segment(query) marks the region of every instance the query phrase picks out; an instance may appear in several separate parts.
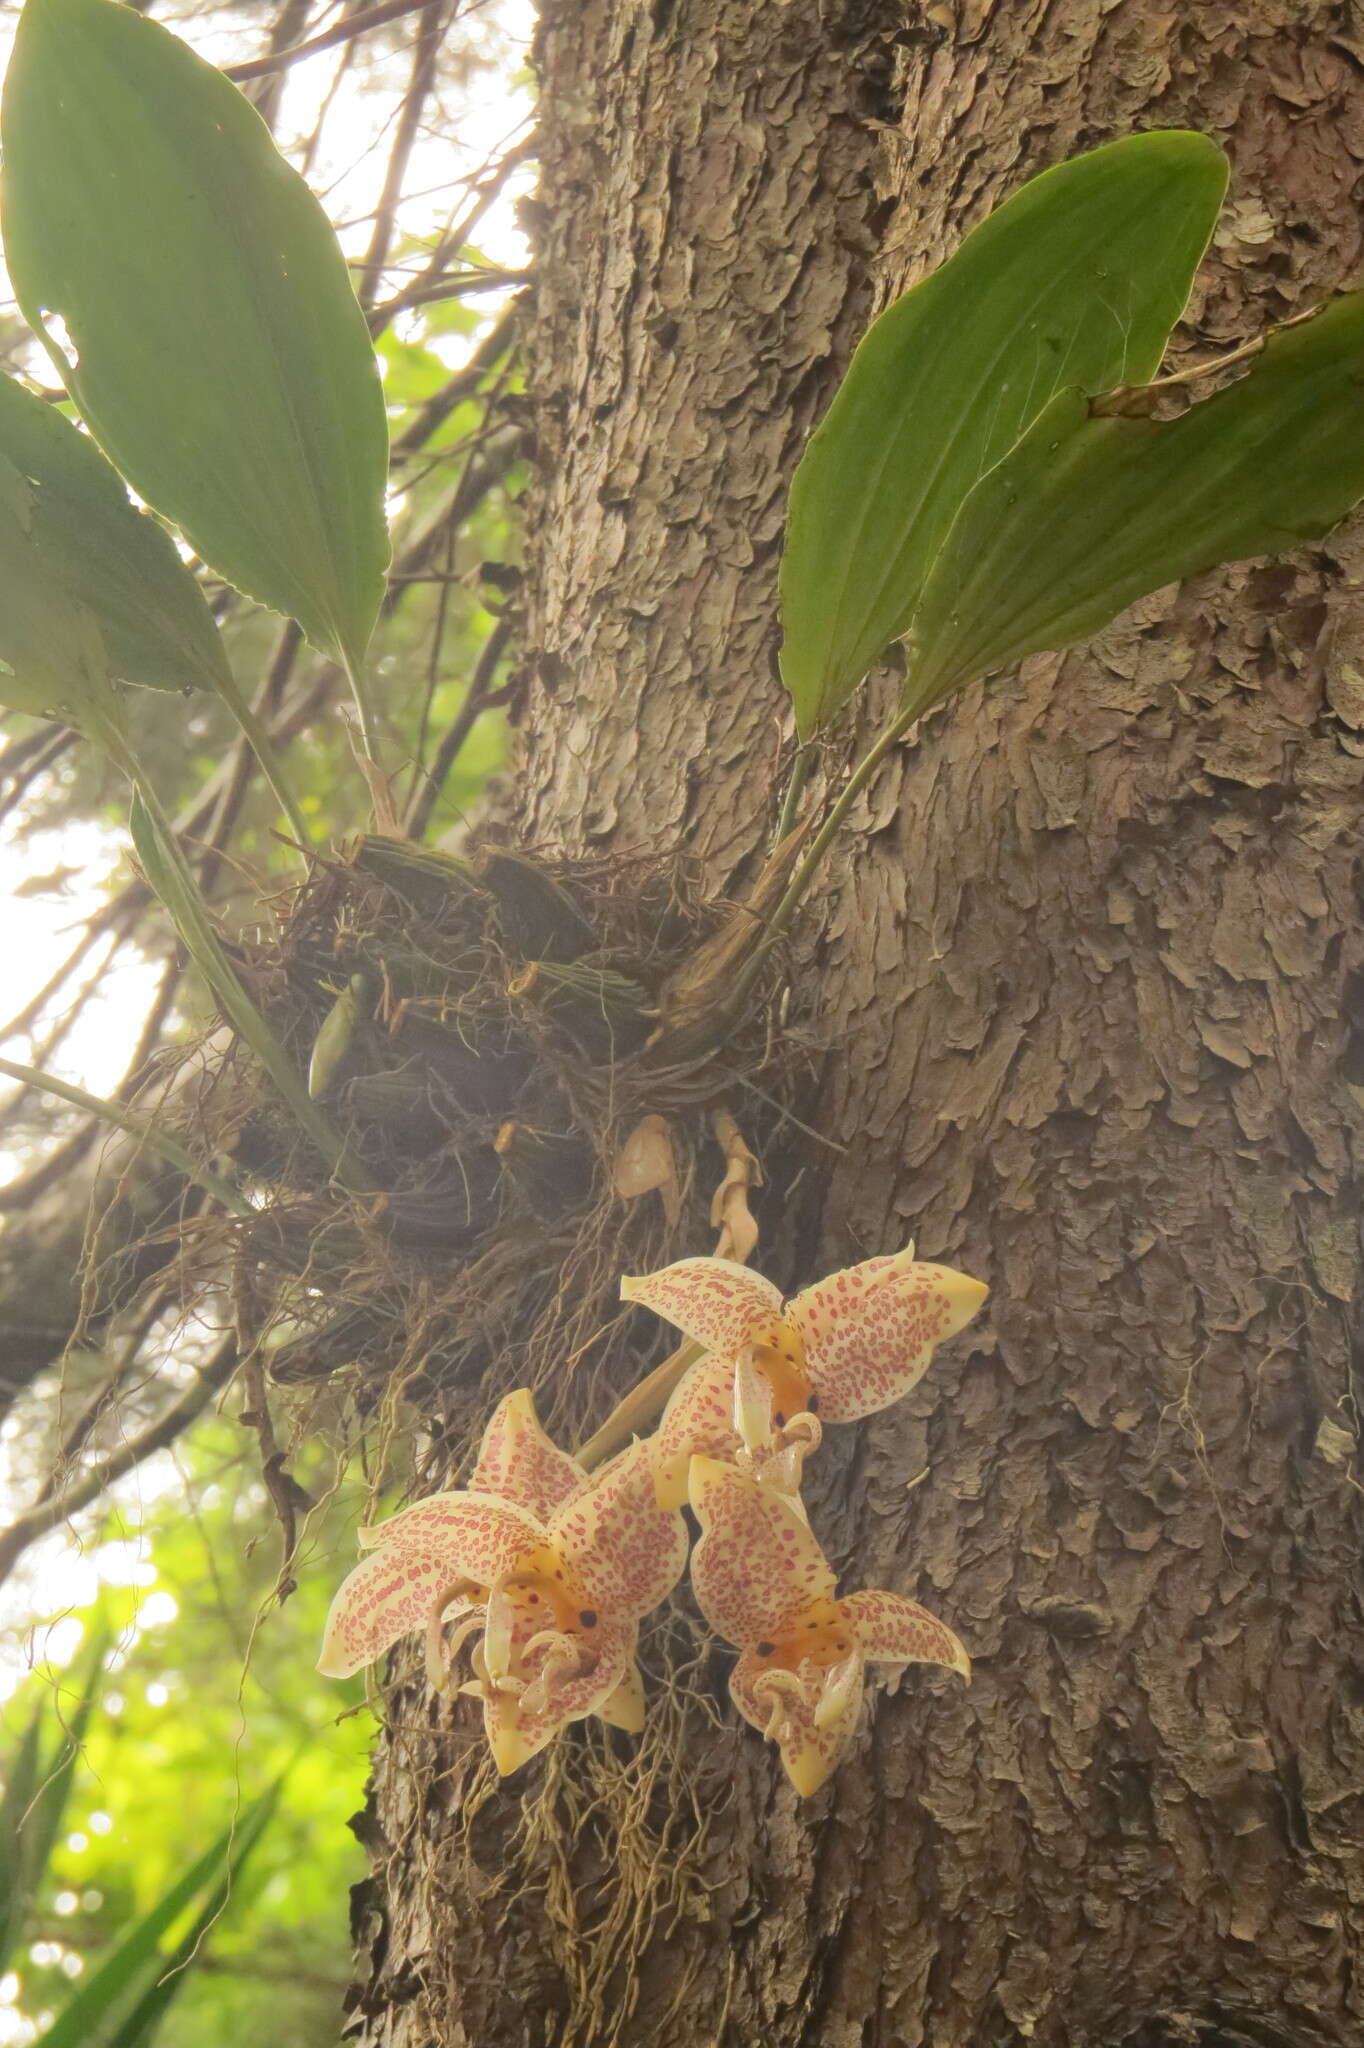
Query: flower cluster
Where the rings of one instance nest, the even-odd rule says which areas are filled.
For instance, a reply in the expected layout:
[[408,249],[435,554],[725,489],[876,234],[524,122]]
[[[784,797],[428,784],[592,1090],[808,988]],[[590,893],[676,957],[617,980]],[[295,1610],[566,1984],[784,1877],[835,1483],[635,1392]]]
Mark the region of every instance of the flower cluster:
[[667,1317],[705,1350],[675,1390],[658,1429],[591,1475],[544,1434],[526,1389],[505,1397],[488,1426],[468,1488],[422,1499],[359,1537],[368,1554],[343,1583],[331,1607],[319,1670],[343,1678],[378,1658],[403,1634],[425,1629],[430,1682],[445,1690],[466,1644],[471,1675],[458,1689],[481,1700],[488,1739],[499,1771],[515,1771],[570,1721],[594,1714],[627,1731],[642,1727],[645,1702],[635,1658],[639,1622],[681,1579],[689,1551],[682,1507],[688,1500],[703,1532],[690,1562],[693,1591],[707,1622],[740,1651],[729,1685],[739,1712],[778,1746],[790,1780],[804,1794],[826,1781],[858,1720],[866,1661],[938,1663],[969,1677],[969,1658],[954,1633],[915,1602],[884,1590],[837,1596],[835,1577],[807,1522],[799,1491],[804,1459],[819,1446],[823,1424],[855,1420],[890,1405],[918,1382],[939,1343],[965,1326],[986,1296],[983,1285],[949,1269],[916,1261],[911,1250],[840,1271],[785,1303],[770,1282],[725,1259],[692,1258],[622,1284],[622,1295]]

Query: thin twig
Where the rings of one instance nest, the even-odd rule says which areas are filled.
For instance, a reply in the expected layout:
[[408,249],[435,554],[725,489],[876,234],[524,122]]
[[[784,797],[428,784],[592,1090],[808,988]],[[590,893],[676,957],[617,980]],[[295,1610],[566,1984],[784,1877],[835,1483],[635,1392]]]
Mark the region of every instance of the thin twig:
[[204,1368],[195,1383],[154,1423],[124,1443],[77,1481],[21,1514],[0,1536],[0,1585],[4,1582],[23,1553],[32,1543],[101,1497],[119,1478],[177,1439],[225,1387],[236,1370],[239,1353],[234,1337],[227,1339]]
[[444,0],[427,0],[424,16],[416,29],[411,74],[399,111],[397,130],[389,155],[370,240],[356,283],[356,295],[367,313],[374,303],[391,245],[397,210],[402,198],[403,186],[427,101],[434,86],[440,45],[447,25]]
[[475,722],[488,705],[494,679],[511,634],[511,623],[505,616],[497,621],[482,649],[468,688],[456,714],[442,739],[424,783],[410,806],[404,829],[407,839],[420,840],[423,836],[438,798]]
[[430,0],[384,0],[380,4],[366,10],[308,40],[285,49],[268,53],[260,58],[224,67],[224,75],[237,84],[281,70],[317,53],[351,41],[375,28],[413,13],[430,4]]

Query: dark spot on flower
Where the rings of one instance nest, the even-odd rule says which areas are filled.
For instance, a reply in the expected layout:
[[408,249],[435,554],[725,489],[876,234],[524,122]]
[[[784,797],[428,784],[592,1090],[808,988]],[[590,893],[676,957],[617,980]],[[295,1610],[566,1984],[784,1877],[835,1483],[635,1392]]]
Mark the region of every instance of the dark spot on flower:
[[767,1641],[760,1641],[756,1647],[756,1652],[759,1656],[764,1657],[770,1656],[773,1652],[774,1648],[774,1644]]
[[598,1617],[595,1610],[586,1609],[581,1611],[578,1618],[581,1626],[589,1629],[596,1626]]
[[773,1418],[774,1424],[778,1427],[784,1426],[786,1419],[783,1411],[775,1411]]
[[820,1404],[820,1400],[817,1393],[811,1393],[808,1398],[807,1403],[807,1412],[814,1414],[818,1412]]

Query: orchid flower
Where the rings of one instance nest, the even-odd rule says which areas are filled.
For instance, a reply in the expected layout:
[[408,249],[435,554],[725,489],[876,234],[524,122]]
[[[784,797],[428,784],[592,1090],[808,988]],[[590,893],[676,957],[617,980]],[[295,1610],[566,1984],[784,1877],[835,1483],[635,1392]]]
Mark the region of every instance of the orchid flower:
[[821,1423],[854,1421],[886,1407],[910,1391],[925,1371],[938,1344],[965,1327],[989,1291],[982,1283],[943,1266],[915,1261],[913,1246],[897,1254],[872,1258],[807,1287],[786,1304],[772,1282],[731,1261],[702,1257],[684,1259],[653,1274],[622,1280],[621,1298],[651,1307],[708,1351],[675,1388],[654,1440],[660,1506],[675,1506],[684,1498],[688,1460],[694,1452],[730,1460],[743,1455],[758,1476],[792,1494],[798,1489],[802,1459],[818,1445]]
[[[381,1656],[402,1634],[426,1628],[428,1676],[442,1688],[455,1652],[471,1637],[473,1680],[459,1688],[481,1699],[494,1760],[504,1776],[536,1754],[566,1722],[595,1713],[632,1732],[643,1726],[643,1694],[635,1662],[638,1622],[674,1587],[686,1564],[687,1538],[681,1515],[657,1507],[649,1448],[638,1440],[590,1478],[540,1430],[529,1393],[521,1389],[502,1402],[488,1426],[469,1488],[420,1500],[359,1537],[368,1554],[340,1587],[329,1614],[319,1668],[326,1676],[345,1677]],[[443,1624],[452,1611],[457,1631],[447,1649]]]
[[746,1720],[778,1745],[787,1775],[800,1795],[812,1793],[826,1781],[850,1739],[860,1713],[866,1661],[933,1663],[951,1668],[970,1680],[970,1659],[956,1635],[916,1602],[886,1591],[865,1591],[837,1598],[835,1577],[820,1546],[790,1500],[731,1464],[698,1455],[692,1462],[689,1496],[704,1531],[692,1557],[691,1582],[699,1607],[713,1629],[741,1650],[730,1680],[731,1697]]

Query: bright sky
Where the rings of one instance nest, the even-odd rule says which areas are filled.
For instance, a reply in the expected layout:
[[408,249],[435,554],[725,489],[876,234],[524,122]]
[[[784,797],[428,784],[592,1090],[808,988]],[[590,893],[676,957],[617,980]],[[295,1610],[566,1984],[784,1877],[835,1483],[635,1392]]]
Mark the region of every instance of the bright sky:
[[[134,1535],[93,1547],[72,1532],[60,1531],[35,1548],[0,1593],[0,1702],[11,1693],[35,1655],[63,1664],[76,1652],[81,1627],[69,1612],[90,1603],[99,1582],[144,1586],[143,1625],[172,1618],[175,1606],[136,1536],[140,1504],[178,1485],[173,1460],[162,1456],[122,1482],[114,1497]],[[0,1022],[16,1012],[70,949],[83,917],[99,906],[123,859],[122,836],[85,824],[0,845]],[[449,188],[497,156],[529,119],[530,94],[511,80],[522,65],[533,22],[531,0],[500,0],[471,14],[458,32],[497,60],[498,71],[479,70],[449,132],[424,134],[414,151],[407,188],[417,195],[402,212],[401,227],[414,236],[440,232],[460,197]],[[349,254],[363,248],[384,165],[381,146],[394,94],[377,90],[373,69],[357,62],[330,107],[311,181],[332,214],[350,224],[343,237]],[[46,1063],[59,1075],[99,1094],[118,1082],[157,971],[128,953],[72,1033]],[[284,143],[310,132],[335,73],[336,53],[325,53],[291,68],[278,131]],[[518,267],[526,258],[513,210],[516,195],[528,187],[524,175],[479,228],[480,242],[495,262]],[[204,55],[223,63],[250,55],[239,30],[189,22],[178,27]],[[7,1425],[0,1433],[0,1524],[23,1496],[9,1463],[16,1431]],[[0,1175],[10,1177],[20,1160],[0,1131]],[[48,892],[19,895],[21,886],[53,874],[61,877]],[[30,1060],[30,1045],[16,1039],[0,1047],[11,1059]],[[7,62],[14,21],[0,23],[0,65]],[[0,1995],[0,2048],[7,2037]]]

